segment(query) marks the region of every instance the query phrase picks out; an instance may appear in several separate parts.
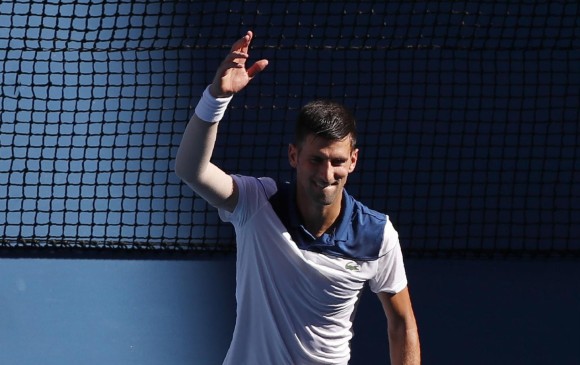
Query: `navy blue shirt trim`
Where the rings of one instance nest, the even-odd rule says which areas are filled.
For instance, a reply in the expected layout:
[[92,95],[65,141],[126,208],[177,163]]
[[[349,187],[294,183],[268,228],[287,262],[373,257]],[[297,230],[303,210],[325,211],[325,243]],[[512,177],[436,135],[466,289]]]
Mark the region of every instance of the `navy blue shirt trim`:
[[367,207],[353,198],[344,189],[343,194],[343,209],[334,230],[317,238],[307,231],[301,221],[296,204],[296,183],[283,183],[277,182],[277,192],[268,199],[274,210],[299,248],[332,256],[362,261],[376,260],[380,255],[380,251],[383,241],[384,231],[386,223],[386,216]]

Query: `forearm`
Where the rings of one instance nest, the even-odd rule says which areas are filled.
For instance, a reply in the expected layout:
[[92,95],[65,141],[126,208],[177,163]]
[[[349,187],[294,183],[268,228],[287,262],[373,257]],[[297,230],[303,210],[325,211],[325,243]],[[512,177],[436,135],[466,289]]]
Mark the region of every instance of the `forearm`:
[[182,141],[177,153],[175,170],[177,175],[201,197],[211,205],[217,208],[222,208],[232,212],[236,204],[237,200],[236,190],[232,178],[219,168],[210,162],[215,142],[218,127],[217,123],[208,123],[199,119],[198,117],[193,116],[185,130]]
[[194,185],[202,179],[209,165],[215,143],[218,127],[217,123],[208,123],[200,119],[194,114],[190,120],[185,130],[176,156],[175,167],[176,174],[184,181],[190,185]]
[[414,326],[407,328],[401,326],[400,328],[389,328],[389,342],[391,365],[418,365],[421,363],[420,350],[420,345],[417,327]]
[[176,171],[177,175],[190,185],[199,183],[206,173],[213,152],[218,128],[217,124],[223,117],[229,103],[232,97],[219,98],[215,96],[216,91],[210,92],[210,89],[214,89],[217,87],[213,84],[205,89],[195,109],[195,112],[188,124],[184,133],[178,152],[176,160]]

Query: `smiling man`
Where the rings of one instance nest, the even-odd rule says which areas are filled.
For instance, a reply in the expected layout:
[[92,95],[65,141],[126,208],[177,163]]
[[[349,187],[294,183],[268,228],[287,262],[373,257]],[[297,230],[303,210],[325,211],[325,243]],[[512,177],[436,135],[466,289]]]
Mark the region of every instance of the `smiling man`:
[[221,219],[233,224],[236,232],[237,252],[236,290],[237,316],[233,337],[224,364],[272,365],[295,364],[347,364],[350,358],[350,345],[355,308],[365,283],[377,294],[383,306],[388,324],[391,364],[420,364],[419,337],[410,299],[398,235],[387,215],[372,210],[349,195],[345,188],[349,174],[354,171],[358,158],[355,117],[343,106],[333,101],[319,100],[309,103],[302,108],[297,119],[294,143],[290,144],[288,151],[289,163],[296,173],[295,182],[281,183],[266,177],[259,178],[227,174],[210,161],[216,138],[218,125],[233,95],[241,90],[268,65],[268,60],[260,60],[246,68],[249,47],[253,34],[249,32],[236,42],[218,69],[212,83],[205,91],[185,131],[176,160],[176,174],[198,194],[218,209]]

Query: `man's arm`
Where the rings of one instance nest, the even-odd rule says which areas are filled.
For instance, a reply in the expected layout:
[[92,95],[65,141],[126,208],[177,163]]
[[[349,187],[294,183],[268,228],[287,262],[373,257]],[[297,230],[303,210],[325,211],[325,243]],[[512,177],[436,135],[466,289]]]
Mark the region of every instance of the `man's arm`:
[[391,361],[391,365],[416,365],[420,364],[420,345],[417,326],[414,314],[412,307],[408,288],[407,288],[396,294],[391,294],[383,292],[377,293],[387,317],[388,327],[389,345]]
[[[175,170],[177,175],[199,195],[214,207],[233,211],[237,203],[237,188],[232,177],[210,162],[214,147],[217,134],[219,116],[211,120],[203,120],[197,111],[202,109],[196,109],[196,113],[192,117],[187,126],[177,153]],[[212,83],[198,105],[202,105],[206,115],[220,115],[215,106],[219,104],[225,107],[229,101],[228,98],[240,91],[249,83],[251,79],[265,68],[268,64],[268,60],[259,60],[246,70],[245,63],[249,56],[248,51],[253,35],[249,30],[246,35],[234,43],[230,52],[219,66]]]

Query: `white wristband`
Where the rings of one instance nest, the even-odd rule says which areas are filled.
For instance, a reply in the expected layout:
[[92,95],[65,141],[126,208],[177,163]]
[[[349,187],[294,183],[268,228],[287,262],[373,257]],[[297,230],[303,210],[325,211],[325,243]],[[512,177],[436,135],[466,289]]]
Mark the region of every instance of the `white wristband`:
[[204,91],[201,98],[198,103],[195,109],[195,114],[202,120],[211,123],[215,123],[220,121],[223,117],[229,103],[233,97],[233,95],[228,97],[216,98],[211,95],[209,91],[210,85]]

